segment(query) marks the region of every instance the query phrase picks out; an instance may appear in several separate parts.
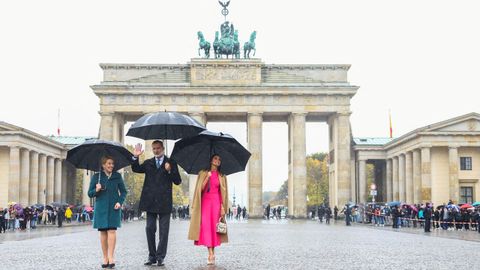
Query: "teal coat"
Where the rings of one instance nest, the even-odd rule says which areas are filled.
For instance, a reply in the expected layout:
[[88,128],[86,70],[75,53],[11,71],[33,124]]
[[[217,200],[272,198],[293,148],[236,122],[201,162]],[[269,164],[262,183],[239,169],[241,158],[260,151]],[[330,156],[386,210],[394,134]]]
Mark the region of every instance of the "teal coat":
[[121,174],[117,172],[113,172],[109,180],[104,172],[101,172],[100,183],[105,190],[102,190],[96,193],[96,185],[98,182],[99,173],[95,173],[91,178],[88,195],[91,199],[95,197],[94,216],[93,227],[98,229],[107,228],[116,228],[121,227],[121,209],[115,211],[114,207],[117,202],[123,205],[126,197],[127,191],[123,180]]

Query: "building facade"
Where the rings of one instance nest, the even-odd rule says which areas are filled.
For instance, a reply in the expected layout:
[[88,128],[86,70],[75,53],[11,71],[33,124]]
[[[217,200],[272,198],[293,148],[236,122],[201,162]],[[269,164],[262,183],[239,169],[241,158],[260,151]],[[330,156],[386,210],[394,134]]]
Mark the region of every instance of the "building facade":
[[[370,189],[370,182],[376,183],[377,188],[377,201],[399,201],[409,203],[419,203],[432,202],[437,205],[447,203],[450,199],[455,203],[471,203],[480,200],[480,113],[471,113],[420,128],[394,139],[380,138],[355,138],[353,147],[355,163],[355,201],[362,202],[369,201]],[[373,164],[373,177],[367,181],[367,164]]]
[[4,122],[0,121],[0,206],[5,206],[10,202],[15,202],[27,206],[39,203],[44,204],[55,202],[72,203],[75,195],[76,175],[76,170],[72,165],[65,161],[67,150],[89,138],[79,137],[66,137],[44,136],[23,128]]

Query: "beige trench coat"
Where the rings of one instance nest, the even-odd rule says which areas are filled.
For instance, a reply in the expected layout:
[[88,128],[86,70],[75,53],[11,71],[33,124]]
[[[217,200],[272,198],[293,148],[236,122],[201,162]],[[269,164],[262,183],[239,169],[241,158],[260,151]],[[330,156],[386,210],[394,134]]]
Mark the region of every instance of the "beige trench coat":
[[[201,220],[201,209],[202,183],[208,173],[208,171],[203,170],[199,172],[194,193],[193,200],[190,210],[191,216],[188,237],[189,240],[193,240],[195,241],[199,239],[200,228]],[[220,187],[222,198],[222,204],[226,212],[228,212],[228,189],[226,176],[222,175],[219,180],[220,180]],[[227,234],[220,234],[221,243],[228,243],[228,228],[227,230]]]

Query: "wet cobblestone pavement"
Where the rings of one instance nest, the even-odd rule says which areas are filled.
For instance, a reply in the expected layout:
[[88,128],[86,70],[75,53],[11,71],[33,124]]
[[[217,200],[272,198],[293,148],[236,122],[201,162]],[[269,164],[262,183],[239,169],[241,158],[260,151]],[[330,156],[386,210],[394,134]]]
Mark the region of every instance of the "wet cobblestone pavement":
[[[206,267],[206,248],[193,246],[192,242],[187,239],[188,221],[171,220],[168,254],[165,263],[165,267],[147,267],[143,265],[147,258],[147,246],[143,221],[127,223],[118,230],[116,256],[117,269],[314,269],[480,269],[480,234],[473,232],[434,232],[427,236],[419,229],[409,229],[394,231],[388,227],[381,228],[362,225],[347,227],[342,223],[327,225],[312,221],[299,220],[295,221],[270,221],[252,220],[248,222],[228,223],[230,243],[223,245],[216,250],[217,266]],[[0,235],[0,248],[2,255],[1,269],[100,269],[101,255],[98,232],[89,226],[74,226],[58,230],[54,228],[45,228],[30,232],[18,232]]]

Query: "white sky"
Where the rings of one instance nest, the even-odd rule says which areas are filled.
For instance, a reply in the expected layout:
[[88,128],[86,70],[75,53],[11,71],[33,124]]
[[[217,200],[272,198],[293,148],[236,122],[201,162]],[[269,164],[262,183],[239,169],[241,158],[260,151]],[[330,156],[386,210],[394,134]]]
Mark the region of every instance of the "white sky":
[[[478,1],[339,1],[231,0],[229,19],[239,31],[241,43],[245,42],[252,31],[257,30],[257,55],[266,63],[305,63],[352,64],[349,74],[350,82],[361,87],[352,101],[352,127],[354,136],[388,136],[388,109],[391,109],[395,137],[419,127],[474,111],[479,112],[478,85],[480,54]],[[0,119],[43,134],[55,134],[57,126],[57,109],[61,109],[61,135],[97,135],[99,122],[98,101],[89,86],[101,82],[102,76],[98,63],[185,63],[195,56],[198,43],[195,32],[202,30],[210,42],[223,19],[220,13],[221,8],[216,0],[150,1],[96,1],[66,1],[1,1],[0,6],[0,86],[1,96]],[[269,123],[264,127],[264,162],[264,190],[276,190],[287,176],[286,124]],[[310,124],[307,129],[307,153],[326,150],[327,134],[324,124]],[[224,131],[245,142],[244,124],[221,125]],[[240,174],[235,177],[237,194],[244,193],[246,188],[245,177]],[[218,124],[210,124],[208,128],[219,129]]]

